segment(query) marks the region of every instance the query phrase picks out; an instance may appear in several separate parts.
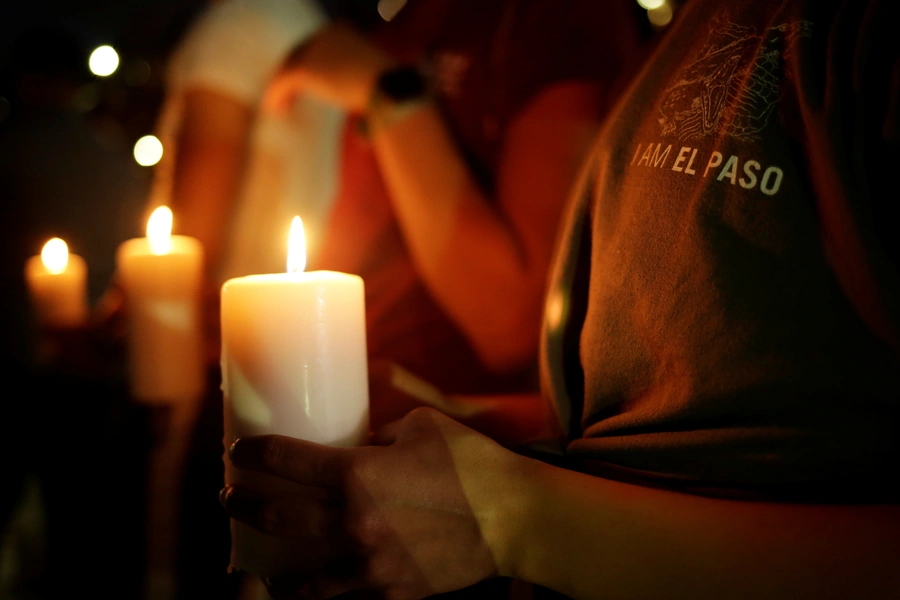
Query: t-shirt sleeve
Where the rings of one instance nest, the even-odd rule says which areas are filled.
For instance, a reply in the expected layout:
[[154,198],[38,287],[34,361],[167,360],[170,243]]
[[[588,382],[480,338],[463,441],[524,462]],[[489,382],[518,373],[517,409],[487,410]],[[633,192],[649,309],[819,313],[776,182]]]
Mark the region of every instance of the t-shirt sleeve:
[[222,93],[241,101],[252,104],[258,100],[266,84],[289,51],[324,25],[326,17],[317,4],[310,0],[229,0],[215,6],[201,17],[186,38],[178,54],[176,71],[172,74],[182,89],[201,87]]

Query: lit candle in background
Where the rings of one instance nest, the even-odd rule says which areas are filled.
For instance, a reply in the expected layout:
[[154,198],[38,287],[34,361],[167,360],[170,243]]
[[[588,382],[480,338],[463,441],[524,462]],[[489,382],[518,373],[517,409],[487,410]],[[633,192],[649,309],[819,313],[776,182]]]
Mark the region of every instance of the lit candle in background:
[[[224,397],[226,449],[238,437],[262,434],[281,434],[329,445],[350,446],[365,443],[369,430],[368,382],[365,327],[364,284],[359,276],[328,271],[304,272],[305,258],[302,224],[295,217],[290,237],[287,273],[250,276],[232,279],[223,284],[221,299],[222,339],[222,386]],[[292,545],[232,521],[232,567],[263,576],[272,575],[291,561]],[[267,477],[234,469],[226,458],[226,484],[241,482],[273,487],[284,484]]]
[[117,271],[126,299],[130,379],[131,392],[134,397],[149,404],[183,404],[198,400],[202,395],[205,382],[200,307],[203,270],[203,249],[199,241],[193,237],[171,235],[173,213],[166,207],[159,207],[152,213],[147,226],[147,237],[128,240],[119,246],[117,254]]
[[60,328],[75,327],[84,323],[87,316],[87,287],[86,283],[87,267],[82,257],[73,254],[69,254],[67,244],[59,238],[53,238],[44,245],[40,256],[33,256],[27,262],[25,268],[25,276],[36,320],[40,326],[50,328]]

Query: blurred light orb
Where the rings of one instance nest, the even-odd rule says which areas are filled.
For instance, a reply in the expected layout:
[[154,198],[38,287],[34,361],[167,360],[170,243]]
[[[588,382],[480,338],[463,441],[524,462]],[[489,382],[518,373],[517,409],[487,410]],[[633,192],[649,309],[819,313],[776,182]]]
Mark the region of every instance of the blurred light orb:
[[664,2],[660,7],[648,10],[648,18],[652,25],[658,28],[666,27],[672,21],[673,15],[672,6]]
[[145,60],[141,59],[137,59],[126,62],[123,66],[123,76],[126,84],[133,87],[137,87],[145,84],[150,78],[152,74],[150,64]]
[[653,10],[658,9],[667,4],[666,0],[637,0],[639,5],[643,8],[649,11]]
[[74,94],[72,101],[72,105],[75,110],[81,113],[87,113],[97,107],[100,101],[100,91],[99,86],[95,83],[88,83],[79,87]]
[[135,144],[133,153],[136,161],[139,165],[147,167],[155,165],[160,161],[163,155],[163,145],[157,137],[152,135],[148,135],[139,139]]
[[378,3],[377,10],[382,18],[386,21],[391,21],[405,6],[408,0],[380,0]]
[[119,53],[111,46],[101,46],[90,53],[91,57],[88,61],[88,66],[93,74],[102,77],[107,77],[115,73],[119,66]]

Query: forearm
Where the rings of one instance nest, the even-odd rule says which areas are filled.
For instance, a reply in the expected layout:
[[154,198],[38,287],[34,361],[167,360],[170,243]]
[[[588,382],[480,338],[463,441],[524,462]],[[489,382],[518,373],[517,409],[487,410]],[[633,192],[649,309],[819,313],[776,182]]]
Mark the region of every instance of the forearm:
[[392,363],[384,361],[372,361],[369,366],[372,425],[376,429],[402,418],[415,409],[421,407],[433,408],[508,447],[519,446],[539,440],[545,440],[555,437],[556,432],[550,428],[555,418],[550,412],[549,404],[536,393],[493,395],[446,395],[433,385]]
[[[395,211],[415,263],[425,283],[442,306],[478,346],[496,342],[521,328],[536,330],[539,316],[542,275],[546,263],[529,255],[517,231],[498,205],[489,201],[479,188],[449,134],[438,110],[430,103],[417,108],[401,120],[376,131],[373,142]],[[522,299],[526,302],[497,302],[498,298]]]
[[550,424],[553,417],[549,412],[547,403],[537,394],[509,394],[486,396],[452,396],[447,399],[446,414],[477,431],[508,447],[520,446],[540,440],[550,439],[554,434]]
[[188,144],[178,149],[182,152],[177,166],[173,185],[172,206],[178,217],[178,232],[198,238],[204,247],[207,267],[212,271],[217,268],[224,256],[228,222],[241,180],[243,169],[243,156],[226,151],[211,157],[209,151],[198,155]]
[[193,89],[185,93],[183,118],[176,142],[171,201],[177,220],[177,232],[197,237],[204,246],[207,268],[213,272],[217,269],[224,255],[228,224],[244,179],[254,112],[253,108],[228,96],[203,89]]
[[504,502],[500,509],[505,526],[493,539],[502,573],[555,589],[576,598],[891,598],[900,590],[900,523],[897,506],[814,506],[712,499],[625,484],[564,470],[522,457],[506,469],[514,483],[509,485],[520,500],[475,498],[476,503]]

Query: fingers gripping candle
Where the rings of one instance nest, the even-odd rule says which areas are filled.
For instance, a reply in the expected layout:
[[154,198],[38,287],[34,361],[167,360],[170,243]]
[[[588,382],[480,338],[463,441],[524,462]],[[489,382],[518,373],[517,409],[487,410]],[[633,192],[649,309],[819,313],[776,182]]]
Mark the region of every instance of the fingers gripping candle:
[[[237,437],[262,434],[281,434],[338,447],[365,444],[369,429],[368,387],[363,279],[355,275],[328,271],[303,272],[306,263],[301,221],[295,217],[290,236],[287,273],[249,276],[226,281],[221,294],[222,353],[221,357],[226,450]],[[285,541],[261,533],[233,520],[231,567],[266,577],[276,572],[298,556],[298,549]],[[286,482],[234,469],[225,458],[225,483],[246,483],[271,489],[289,487]]]

